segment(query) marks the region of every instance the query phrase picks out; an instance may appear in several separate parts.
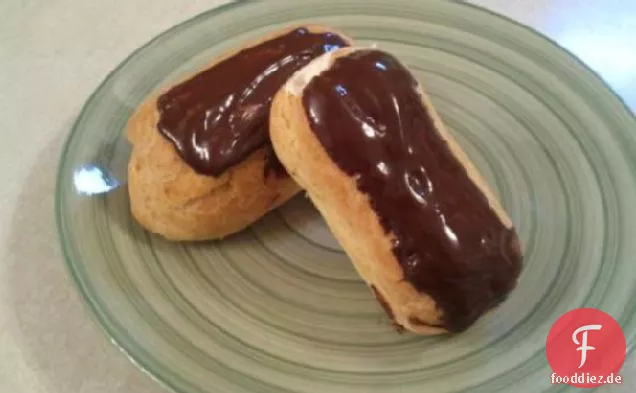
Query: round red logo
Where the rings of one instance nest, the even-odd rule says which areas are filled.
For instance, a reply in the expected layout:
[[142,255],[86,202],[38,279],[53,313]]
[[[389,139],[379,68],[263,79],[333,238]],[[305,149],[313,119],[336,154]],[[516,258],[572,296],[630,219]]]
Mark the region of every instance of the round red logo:
[[608,384],[622,384],[622,377],[618,374],[624,363],[626,355],[626,340],[623,332],[616,320],[606,313],[596,309],[584,308],[570,311],[557,320],[549,333],[546,344],[546,351],[547,359],[552,369],[551,382],[555,384],[566,384],[581,388],[590,388]]

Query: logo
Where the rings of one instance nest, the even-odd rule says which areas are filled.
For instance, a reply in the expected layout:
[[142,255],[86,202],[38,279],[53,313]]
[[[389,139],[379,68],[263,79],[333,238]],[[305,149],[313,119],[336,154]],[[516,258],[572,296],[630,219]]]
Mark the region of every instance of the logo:
[[587,325],[579,328],[573,333],[572,339],[575,344],[581,344],[577,339],[577,335],[582,332],[583,340],[581,346],[577,348],[577,351],[581,351],[581,363],[578,368],[582,368],[585,364],[587,359],[587,350],[595,350],[595,348],[587,345],[588,343],[588,330],[601,330],[603,325]]
[[551,379],[551,383],[564,383],[575,387],[586,388],[596,387],[613,383],[622,383],[622,378],[618,374],[624,363],[626,354],[626,343],[624,334],[618,322],[608,314],[596,309],[585,308],[570,311],[557,320],[550,331],[546,343],[546,355],[553,372]]

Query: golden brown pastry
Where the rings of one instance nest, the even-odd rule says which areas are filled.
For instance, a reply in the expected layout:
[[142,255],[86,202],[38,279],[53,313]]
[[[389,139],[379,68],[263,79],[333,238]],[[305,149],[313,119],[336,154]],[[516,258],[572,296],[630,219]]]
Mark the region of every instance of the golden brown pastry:
[[194,241],[221,238],[245,228],[295,195],[299,189],[282,168],[273,154],[268,136],[269,110],[273,96],[293,73],[321,54],[349,44],[349,39],[340,33],[318,26],[288,28],[271,34],[232,53],[227,54],[193,76],[167,89],[157,92],[142,103],[129,120],[126,134],[133,147],[129,166],[128,187],[132,214],[144,228],[172,240]]
[[514,288],[521,270],[521,253],[519,241],[510,219],[480,174],[445,128],[430,102],[409,70],[394,56],[380,50],[347,48],[323,55],[295,74],[275,97],[270,118],[270,135],[275,152],[287,171],[307,193],[350,258],[358,271],[397,326],[423,335],[465,331],[485,313],[499,305]]

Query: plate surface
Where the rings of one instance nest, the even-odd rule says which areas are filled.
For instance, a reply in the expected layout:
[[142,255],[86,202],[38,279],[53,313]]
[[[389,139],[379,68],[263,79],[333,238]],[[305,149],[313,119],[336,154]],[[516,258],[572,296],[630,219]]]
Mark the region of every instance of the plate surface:
[[[56,210],[62,245],[70,271],[92,312],[108,334],[132,359],[165,385],[179,392],[474,392],[548,392],[568,389],[550,385],[544,346],[549,328],[566,311],[583,306],[599,308],[614,316],[624,327],[630,352],[636,337],[636,243],[632,239],[636,229],[633,199],[636,194],[636,121],[617,97],[591,72],[551,42],[524,27],[473,6],[447,1],[377,0],[342,0],[335,2],[310,0],[235,4],[205,13],[164,33],[132,55],[111,74],[88,101],[69,138],[59,169]],[[125,180],[129,147],[122,133],[128,117],[148,93],[200,67],[215,56],[265,32],[288,24],[306,22],[325,24],[340,28],[364,45],[374,44],[395,54],[411,68],[432,97],[443,119],[498,193],[517,227],[526,253],[525,268],[519,287],[501,309],[485,318],[463,335],[432,338],[396,333],[317,214],[304,197],[298,197],[245,232],[222,241],[196,245],[171,243],[146,233],[131,218],[124,186],[106,194],[86,195]],[[104,181],[104,173],[88,164],[104,168],[117,180]]]

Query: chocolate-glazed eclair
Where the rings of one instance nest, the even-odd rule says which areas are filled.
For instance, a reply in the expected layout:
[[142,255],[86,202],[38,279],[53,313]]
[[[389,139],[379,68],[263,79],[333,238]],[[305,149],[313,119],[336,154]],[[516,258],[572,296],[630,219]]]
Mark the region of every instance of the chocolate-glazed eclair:
[[127,135],[133,147],[128,169],[128,187],[132,214],[144,228],[172,240],[194,241],[221,238],[245,228],[295,195],[300,190],[274,156],[269,139],[269,112],[273,97],[291,75],[325,52],[349,45],[349,39],[340,33],[318,26],[289,28],[272,34],[218,59],[201,71],[173,86],[152,94],[134,113],[128,122]]
[[519,241],[510,219],[489,187],[457,143],[447,131],[431,103],[410,71],[393,55],[374,49],[343,49],[322,56],[294,75],[275,97],[270,118],[270,135],[275,152],[285,168],[307,193],[344,249],[395,325],[416,333],[429,334],[464,331],[486,313],[501,304],[515,287],[522,268],[522,253]]

